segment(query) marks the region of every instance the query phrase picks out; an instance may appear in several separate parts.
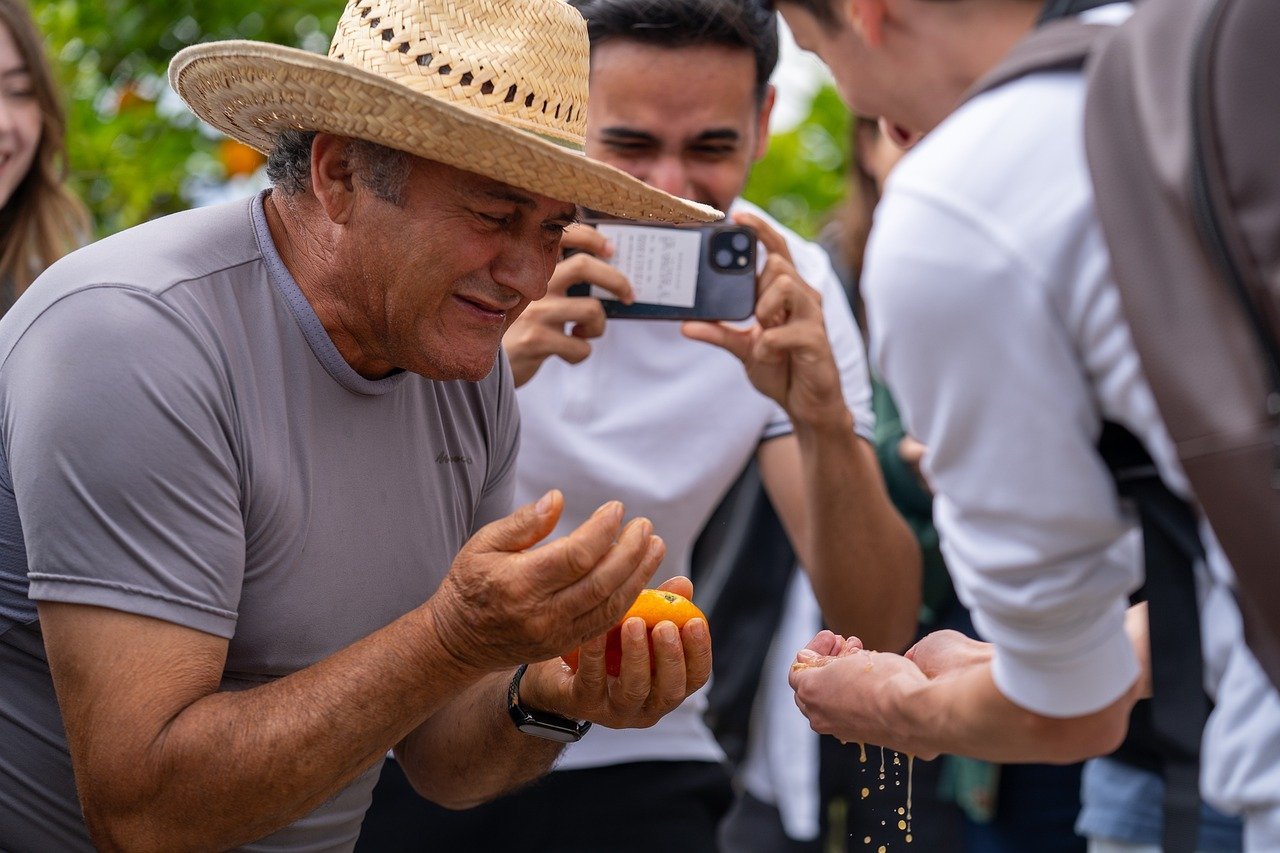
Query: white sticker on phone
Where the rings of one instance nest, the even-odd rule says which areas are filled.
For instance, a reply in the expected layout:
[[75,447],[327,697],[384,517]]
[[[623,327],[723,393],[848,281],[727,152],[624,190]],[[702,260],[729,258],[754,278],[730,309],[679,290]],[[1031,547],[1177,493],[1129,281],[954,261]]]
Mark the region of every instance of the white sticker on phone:
[[[602,223],[597,226],[599,232],[613,241],[615,252],[609,263],[621,271],[631,283],[636,302],[686,308],[695,306],[698,269],[702,237],[698,231]],[[591,295],[598,298],[614,298],[612,294],[600,287],[592,286]]]

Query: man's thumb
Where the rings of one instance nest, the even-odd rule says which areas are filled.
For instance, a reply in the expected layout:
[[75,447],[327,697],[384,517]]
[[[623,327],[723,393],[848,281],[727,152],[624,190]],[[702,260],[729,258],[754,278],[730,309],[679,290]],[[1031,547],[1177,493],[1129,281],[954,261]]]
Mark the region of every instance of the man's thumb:
[[564,499],[561,491],[554,489],[544,494],[538,501],[519,507],[512,513],[487,525],[477,532],[475,539],[482,549],[488,551],[519,552],[529,548],[541,541],[554,529],[563,511]]

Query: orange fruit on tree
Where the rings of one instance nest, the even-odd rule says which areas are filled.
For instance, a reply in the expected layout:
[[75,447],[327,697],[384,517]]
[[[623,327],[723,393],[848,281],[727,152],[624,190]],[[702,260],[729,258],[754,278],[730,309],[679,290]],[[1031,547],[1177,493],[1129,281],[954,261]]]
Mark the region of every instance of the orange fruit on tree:
[[[691,618],[705,618],[701,610],[688,599],[674,592],[656,589],[644,589],[619,622],[606,634],[605,663],[606,673],[615,677],[620,674],[621,662],[621,634],[622,624],[632,617],[638,617],[644,620],[649,635],[649,656],[651,672],[655,671],[651,632],[660,622],[670,621],[680,630]],[[575,673],[578,669],[579,651],[576,649],[563,655],[562,659]]]
[[218,158],[229,177],[252,174],[266,161],[265,157],[258,151],[234,139],[227,138],[221,141],[218,147]]

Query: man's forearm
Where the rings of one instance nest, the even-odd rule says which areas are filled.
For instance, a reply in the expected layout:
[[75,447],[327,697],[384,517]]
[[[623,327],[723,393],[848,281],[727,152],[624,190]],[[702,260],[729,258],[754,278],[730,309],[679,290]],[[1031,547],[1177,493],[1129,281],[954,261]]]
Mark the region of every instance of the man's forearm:
[[535,779],[547,772],[563,750],[563,744],[523,733],[516,728],[506,710],[507,690],[513,672],[502,672],[484,678],[435,714],[432,718],[409,735],[397,750],[396,755],[414,786],[424,797],[448,808],[467,808],[486,801]]
[[840,633],[858,636],[868,648],[897,651],[906,647],[915,635],[921,592],[921,558],[913,535],[890,501],[871,446],[849,428],[799,426],[795,427],[801,450],[809,524],[804,564],[828,625]]
[[[316,664],[268,684],[243,691],[213,692],[179,709],[158,731],[137,719],[99,720],[107,728],[137,742],[112,752],[119,760],[95,758],[91,744],[75,752],[77,781],[85,796],[85,816],[97,845],[105,849],[230,848],[267,834],[306,814],[341,790],[430,714],[483,674],[458,665],[439,643],[429,609],[421,608]],[[117,669],[120,680],[150,665],[148,659],[122,656]],[[137,618],[104,610],[112,620]],[[160,632],[173,628],[156,622]]]
[[1067,718],[1046,717],[1016,705],[998,690],[989,661],[894,694],[883,714],[887,724],[900,729],[895,737],[899,749],[913,754],[959,754],[1001,763],[1037,762],[1068,763],[1114,751],[1127,730],[1128,716],[1139,691],[1136,685],[1110,705],[1092,714]]

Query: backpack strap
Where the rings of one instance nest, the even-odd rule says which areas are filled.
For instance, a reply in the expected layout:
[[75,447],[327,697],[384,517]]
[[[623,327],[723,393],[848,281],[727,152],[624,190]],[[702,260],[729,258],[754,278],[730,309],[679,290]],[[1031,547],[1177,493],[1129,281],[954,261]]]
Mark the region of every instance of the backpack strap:
[[1082,69],[1091,53],[1116,29],[1112,26],[1084,23],[1073,17],[1053,20],[1038,27],[1017,42],[1005,57],[992,69],[971,85],[961,97],[961,104],[983,93],[1035,72]]
[[1145,448],[1129,430],[1114,422],[1104,422],[1097,448],[1114,477],[1120,496],[1133,502],[1138,512],[1143,535],[1146,578],[1144,590],[1149,604],[1149,616],[1153,697],[1150,705],[1152,734],[1160,753],[1165,787],[1163,807],[1163,850],[1167,853],[1192,853],[1196,848],[1200,815],[1199,774],[1200,743],[1210,704],[1203,688],[1203,669],[1194,565],[1204,554],[1193,509],[1165,486]]

